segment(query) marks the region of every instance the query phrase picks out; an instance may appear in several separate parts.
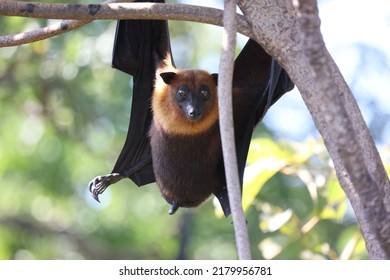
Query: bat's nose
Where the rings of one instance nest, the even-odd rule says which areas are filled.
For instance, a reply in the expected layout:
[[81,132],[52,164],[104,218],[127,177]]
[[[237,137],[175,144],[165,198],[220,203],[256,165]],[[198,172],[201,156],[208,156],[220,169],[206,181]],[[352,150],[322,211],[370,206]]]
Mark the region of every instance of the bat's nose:
[[201,113],[200,110],[195,109],[197,108],[192,107],[187,109],[187,115],[188,119],[192,120],[196,120],[200,118],[201,117]]
[[200,112],[196,110],[191,110],[189,113],[190,118],[195,119],[196,119],[200,116]]

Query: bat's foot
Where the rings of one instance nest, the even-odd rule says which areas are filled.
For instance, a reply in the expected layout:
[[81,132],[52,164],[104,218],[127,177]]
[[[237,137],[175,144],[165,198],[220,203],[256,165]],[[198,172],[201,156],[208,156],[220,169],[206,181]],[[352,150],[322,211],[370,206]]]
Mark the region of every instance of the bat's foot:
[[119,181],[124,178],[123,176],[118,173],[114,173],[106,175],[95,177],[89,184],[89,189],[92,194],[93,198],[97,201],[100,202],[98,196],[104,192],[107,188],[110,185]]
[[175,212],[181,207],[179,206],[178,206],[176,202],[173,202],[171,207],[168,213],[170,214],[168,215],[172,215],[176,213]]
[[229,202],[227,190],[226,186],[223,186],[218,192],[214,194],[217,198],[219,201],[225,216],[226,217],[228,217],[230,214],[231,216],[231,211]]

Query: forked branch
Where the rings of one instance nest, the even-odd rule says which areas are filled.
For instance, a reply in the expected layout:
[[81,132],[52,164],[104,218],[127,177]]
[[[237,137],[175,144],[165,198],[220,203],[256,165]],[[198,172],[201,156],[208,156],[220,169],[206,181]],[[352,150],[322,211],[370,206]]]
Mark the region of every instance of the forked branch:
[[[218,9],[193,5],[175,4],[145,3],[119,3],[88,5],[74,4],[66,4],[42,3],[10,1],[0,1],[0,16],[16,16],[36,18],[55,19],[61,19],[65,20],[55,25],[36,30],[20,34],[0,36],[0,47],[19,45],[36,41],[52,37],[76,28],[95,20],[139,19],[143,19],[178,20],[212,24],[212,25],[223,26],[223,11]],[[243,16],[237,14],[237,31],[247,36],[251,36],[251,27]]]

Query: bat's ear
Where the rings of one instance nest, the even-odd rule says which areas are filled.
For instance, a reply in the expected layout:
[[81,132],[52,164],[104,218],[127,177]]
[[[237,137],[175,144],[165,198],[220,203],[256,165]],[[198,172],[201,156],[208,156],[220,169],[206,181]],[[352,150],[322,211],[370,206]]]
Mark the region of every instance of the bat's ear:
[[210,75],[214,81],[217,86],[218,84],[218,74],[216,73],[214,73]]
[[160,74],[161,77],[166,84],[170,84],[176,76],[177,74],[174,72],[164,72]]

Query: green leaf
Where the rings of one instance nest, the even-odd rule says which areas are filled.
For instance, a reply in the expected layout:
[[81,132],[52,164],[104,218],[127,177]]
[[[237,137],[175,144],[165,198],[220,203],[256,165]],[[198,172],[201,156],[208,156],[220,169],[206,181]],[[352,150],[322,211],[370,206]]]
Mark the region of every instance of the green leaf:
[[255,198],[261,190],[265,183],[277,173],[287,166],[307,161],[311,153],[311,145],[299,145],[275,143],[272,139],[266,138],[259,138],[252,140],[249,150],[247,165],[245,171],[242,204],[245,212],[252,203]]

